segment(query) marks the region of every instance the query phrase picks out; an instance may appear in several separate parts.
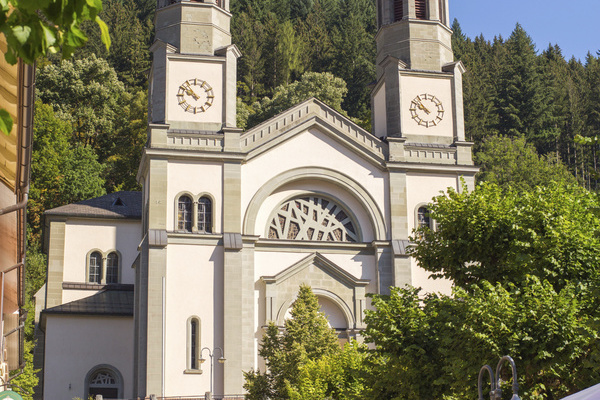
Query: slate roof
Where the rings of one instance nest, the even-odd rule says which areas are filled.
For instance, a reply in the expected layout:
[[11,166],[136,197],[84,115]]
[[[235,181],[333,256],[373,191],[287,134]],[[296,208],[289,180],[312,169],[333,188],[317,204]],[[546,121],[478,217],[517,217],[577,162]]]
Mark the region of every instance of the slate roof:
[[122,191],[109,194],[99,197],[59,207],[46,211],[44,215],[53,216],[70,216],[92,218],[140,219],[142,215],[142,196],[141,192],[129,191]]
[[115,285],[115,288],[108,286],[100,292],[88,297],[44,310],[42,314],[51,315],[94,315],[117,316],[133,316],[134,302],[134,296],[133,285]]

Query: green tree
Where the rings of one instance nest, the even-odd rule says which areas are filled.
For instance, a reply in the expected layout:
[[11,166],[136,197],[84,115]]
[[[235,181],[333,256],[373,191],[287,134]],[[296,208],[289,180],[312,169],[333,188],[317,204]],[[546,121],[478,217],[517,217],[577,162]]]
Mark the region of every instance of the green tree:
[[150,7],[146,4],[136,4],[142,1],[104,0],[104,9],[100,15],[108,26],[111,37],[111,46],[110,51],[103,46],[99,33],[89,23],[84,25],[86,32],[90,39],[86,45],[74,54],[77,59],[90,58],[92,54],[99,58],[104,58],[116,72],[120,81],[126,84],[128,88],[147,88],[147,71],[151,65],[151,61],[149,49],[153,35],[153,24],[146,19],[151,16],[143,16],[153,10],[140,11],[139,7]]
[[285,321],[283,333],[280,334],[279,329],[274,323],[270,323],[264,335],[259,354],[266,362],[267,370],[263,374],[260,370],[244,372],[246,381],[244,387],[248,392],[247,398],[251,400],[268,399],[290,399],[288,391],[297,385],[299,378],[298,371],[311,360],[319,360],[340,350],[336,334],[329,326],[326,318],[320,310],[317,298],[308,286],[302,285],[300,289],[298,295],[291,308],[291,317]]
[[249,117],[249,125],[253,126],[297,104],[313,97],[317,98],[344,115],[346,114],[342,107],[342,103],[347,91],[345,82],[329,73],[318,73],[310,72],[304,74],[299,81],[294,82],[289,85],[282,85],[277,88],[272,98],[264,98],[262,102],[253,104],[254,114]]
[[103,166],[99,164],[92,150],[78,145],[73,147],[70,142],[71,136],[71,124],[59,118],[53,111],[51,106],[43,104],[38,100],[34,120],[34,135],[32,157],[32,176],[28,209],[29,234],[30,241],[39,243],[42,226],[42,216],[44,211],[58,206],[98,196],[105,194],[103,174]]
[[597,214],[600,205],[597,196],[580,187],[552,183],[527,191],[511,188],[504,189],[495,184],[483,182],[472,193],[464,189],[460,192],[449,189],[447,193],[436,197],[430,208],[432,218],[438,222],[435,230],[424,228],[416,235],[413,253],[422,268],[436,276],[450,279],[458,286],[468,290],[469,286],[483,280],[505,284],[522,282],[527,275],[537,276],[541,280],[547,280],[558,290],[569,282],[587,282],[598,278],[600,258],[600,220]]
[[481,168],[476,180],[491,182],[503,187],[511,187],[517,190],[530,190],[538,186],[542,186],[552,182],[560,182],[573,184],[577,183],[574,177],[562,163],[555,158],[544,156],[539,156],[534,146],[527,143],[524,137],[511,138],[507,137],[492,136],[485,139],[474,156],[475,161]]
[[89,146],[96,151],[101,161],[104,161],[113,150],[114,142],[114,135],[119,127],[126,125],[126,114],[123,110],[129,103],[132,97],[125,90],[124,84],[120,82],[114,69],[109,66],[106,61],[91,54],[90,58],[71,61],[64,61],[59,65],[48,65],[40,69],[37,76],[37,96],[46,104],[51,104],[59,117],[71,123],[72,143],[78,143],[84,146]]
[[[2,0],[0,4],[0,32],[4,34],[8,46],[4,53],[6,61],[11,64],[15,64],[20,57],[26,64],[33,64],[39,57],[58,52],[62,52],[63,57],[68,58],[76,48],[80,47],[86,43],[87,37],[81,29],[81,24],[86,21],[95,21],[101,31],[101,38],[107,49],[111,46],[107,26],[98,15],[102,9],[102,0],[56,0],[52,1],[40,0],[19,1],[15,0]],[[0,108],[0,132],[7,134],[11,131],[13,121],[6,110]]]
[[524,135],[535,144],[538,150],[543,150],[545,144],[539,136],[543,125],[542,117],[545,113],[546,104],[541,86],[540,76],[535,46],[531,38],[518,23],[512,34],[506,42],[506,53],[507,57],[501,65],[498,83],[498,90],[496,100],[496,106],[499,118],[498,125],[499,134],[515,137],[519,135]]
[[[412,399],[416,398],[465,400],[477,398],[477,379],[480,367],[486,364],[494,365],[501,356],[508,354],[512,356],[517,365],[521,397],[529,399],[557,399],[594,384],[600,379],[600,369],[595,361],[600,355],[598,328],[598,301],[591,291],[582,290],[579,284],[570,284],[557,292],[549,282],[540,281],[536,276],[527,276],[518,284],[492,284],[484,280],[466,290],[457,286],[452,296],[420,293],[418,288],[391,288],[391,296],[373,296],[374,311],[367,312],[365,339],[375,345],[371,358],[373,373],[369,382],[373,390],[373,399]],[[503,376],[506,392],[510,393],[510,376]]]
[[339,400],[366,399],[369,391],[367,379],[368,375],[367,352],[367,346],[353,341],[348,343],[340,350],[316,360],[310,360],[300,368],[296,385],[288,387],[289,399],[294,400],[334,399]]

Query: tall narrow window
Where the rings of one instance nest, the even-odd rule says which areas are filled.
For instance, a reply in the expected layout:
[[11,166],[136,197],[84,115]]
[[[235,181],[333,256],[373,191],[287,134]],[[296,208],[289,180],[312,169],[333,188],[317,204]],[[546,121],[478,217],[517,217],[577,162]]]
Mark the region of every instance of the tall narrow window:
[[191,358],[190,361],[191,369],[198,369],[198,349],[196,343],[197,343],[198,329],[198,322],[195,318],[191,321],[190,334],[191,344],[190,353]]
[[200,319],[195,316],[189,318],[187,324],[187,370],[190,374],[200,370],[200,366],[199,362],[200,356],[200,330],[201,328],[200,323]]
[[198,231],[202,232],[211,233],[212,231],[212,204],[211,200],[207,197],[201,197],[198,202]]
[[404,16],[404,1],[402,0],[394,0],[394,22],[402,20]]
[[93,252],[90,256],[89,260],[88,279],[89,283],[95,283],[100,284],[102,277],[102,255],[98,252]]
[[188,232],[192,232],[192,221],[193,223],[192,214],[193,204],[192,199],[188,196],[184,195],[179,198],[178,205],[178,230],[183,230]]
[[107,256],[106,275],[106,284],[115,284],[119,283],[119,258],[117,252],[112,252]]
[[432,228],[429,209],[426,207],[420,207],[418,210],[417,214],[417,218],[418,228],[425,227],[423,226],[427,227]]
[[416,17],[417,19],[426,20],[427,18],[427,0],[415,0],[415,5]]

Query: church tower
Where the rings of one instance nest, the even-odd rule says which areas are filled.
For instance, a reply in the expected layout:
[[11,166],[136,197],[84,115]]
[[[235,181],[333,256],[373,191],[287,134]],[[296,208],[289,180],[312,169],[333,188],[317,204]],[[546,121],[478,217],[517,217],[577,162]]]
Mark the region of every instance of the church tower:
[[[236,127],[236,84],[237,60],[241,54],[231,40],[230,25],[230,0],[158,0],[155,21],[155,41],[151,48],[153,59],[149,80],[148,139],[138,174],[138,180],[143,186],[142,240],[136,270],[134,394],[141,397],[152,394],[192,393],[210,388],[209,376],[200,369],[200,343],[212,350],[217,347],[223,348],[223,324],[220,320],[222,273],[217,270],[209,277],[210,256],[183,255],[182,246],[170,245],[178,234],[195,235],[188,245],[198,254],[213,248],[214,232],[222,228],[220,221],[214,223],[220,192],[221,165],[215,162],[216,155],[228,147],[232,137],[239,142],[240,131]],[[203,309],[218,316],[212,321],[199,316]],[[184,277],[192,287],[184,289],[178,279]],[[215,367],[216,381],[222,382],[222,371]],[[215,299],[215,304],[207,305],[209,296]],[[223,387],[217,382],[215,389],[221,392]],[[183,214],[186,221],[177,220]]]
[[156,15],[156,40],[151,49],[154,61],[150,81],[150,122],[169,124],[170,129],[180,129],[192,131],[217,132],[224,127],[236,127],[236,78],[237,58],[241,55],[236,47],[231,45],[229,0],[159,0]]
[[461,62],[455,62],[451,47],[451,38],[452,32],[449,26],[448,0],[377,0],[378,29],[377,40],[377,85],[373,93],[373,110],[374,132],[378,137],[401,138],[410,142],[450,144],[464,141],[464,122],[462,90],[462,75],[465,71]]

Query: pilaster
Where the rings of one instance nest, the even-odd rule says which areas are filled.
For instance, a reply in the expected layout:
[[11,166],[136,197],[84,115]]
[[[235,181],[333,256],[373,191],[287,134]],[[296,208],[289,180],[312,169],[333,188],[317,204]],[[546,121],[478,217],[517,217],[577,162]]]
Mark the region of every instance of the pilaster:
[[50,220],[50,227],[48,249],[47,283],[46,296],[46,303],[45,308],[51,308],[62,304],[62,287],[64,268],[65,238],[66,221],[62,220]]

